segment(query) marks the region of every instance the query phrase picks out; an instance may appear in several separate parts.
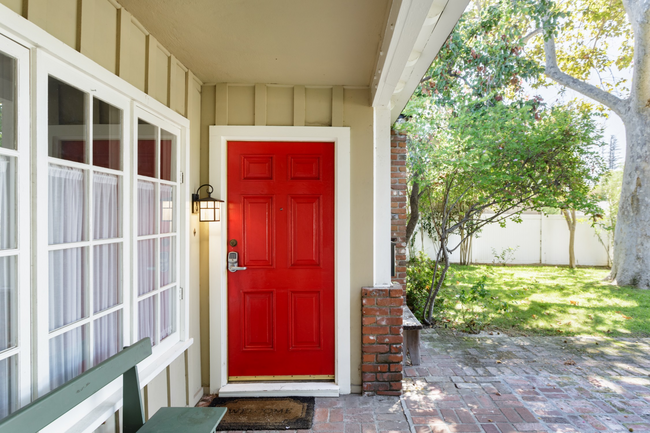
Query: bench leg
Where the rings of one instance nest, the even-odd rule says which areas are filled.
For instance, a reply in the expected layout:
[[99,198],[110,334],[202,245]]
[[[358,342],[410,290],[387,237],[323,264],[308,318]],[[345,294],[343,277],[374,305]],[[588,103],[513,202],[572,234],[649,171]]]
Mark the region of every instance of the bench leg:
[[410,356],[412,366],[413,365],[420,365],[420,345],[419,330],[407,330],[404,332],[406,339],[405,350],[407,350]]
[[144,413],[142,400],[138,377],[137,366],[135,366],[123,374],[123,433],[136,433],[144,424]]
[[408,348],[407,350],[408,344],[408,331],[404,329],[403,334],[403,365],[406,366],[407,364],[407,356]]

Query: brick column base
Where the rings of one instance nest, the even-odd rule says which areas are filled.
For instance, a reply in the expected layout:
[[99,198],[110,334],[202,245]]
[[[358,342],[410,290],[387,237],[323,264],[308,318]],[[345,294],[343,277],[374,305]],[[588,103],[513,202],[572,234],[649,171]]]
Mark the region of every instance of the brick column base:
[[402,323],[403,305],[403,288],[396,284],[391,288],[380,288],[366,287],[362,288],[362,385],[364,394],[393,395],[400,396],[402,391],[403,331]]

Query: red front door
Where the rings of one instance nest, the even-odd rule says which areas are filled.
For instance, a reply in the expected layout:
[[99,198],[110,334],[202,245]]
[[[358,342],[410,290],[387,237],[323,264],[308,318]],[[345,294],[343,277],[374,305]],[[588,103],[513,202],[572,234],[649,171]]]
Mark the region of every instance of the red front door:
[[334,143],[270,142],[228,142],[228,251],[239,253],[239,266],[248,269],[228,273],[228,324],[229,380],[283,380],[316,378],[321,379],[334,377]]

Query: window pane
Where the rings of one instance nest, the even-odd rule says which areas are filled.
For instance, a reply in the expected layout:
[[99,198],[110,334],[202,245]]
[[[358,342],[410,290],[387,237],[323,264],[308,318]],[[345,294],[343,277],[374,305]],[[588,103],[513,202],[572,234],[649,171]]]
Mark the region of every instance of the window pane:
[[17,247],[17,240],[16,235],[17,231],[16,212],[17,203],[16,202],[16,158],[12,157],[0,156],[0,249],[13,249]]
[[156,177],[155,169],[156,165],[156,136],[157,128],[154,126],[138,118],[138,175],[152,177]]
[[122,302],[121,293],[121,283],[122,279],[121,264],[121,244],[108,244],[94,247],[93,294],[93,311],[96,313],[105,310]]
[[49,165],[49,225],[48,229],[49,245],[81,241],[85,240],[85,175],[83,170],[55,165]]
[[142,295],[156,289],[155,272],[156,268],[155,239],[151,239],[138,242],[138,260],[137,264],[138,274],[138,295]]
[[94,366],[120,351],[122,347],[122,309],[97,319],[94,323]]
[[174,181],[176,180],[176,137],[172,134],[164,130],[161,130],[160,155],[160,179]]
[[155,232],[155,187],[153,183],[144,181],[138,181],[138,235],[140,236],[154,234]]
[[162,292],[160,296],[161,319],[160,322],[161,327],[160,332],[160,337],[161,341],[175,332],[176,322],[175,318],[176,316],[176,288],[174,287]]
[[160,233],[170,233],[174,231],[174,187],[169,185],[164,185],[160,184]]
[[118,176],[101,173],[94,173],[93,184],[93,193],[94,239],[109,239],[119,237],[120,222],[119,201],[119,183],[120,179]]
[[17,371],[17,355],[6,359],[0,360],[0,420],[1,420],[13,412],[18,409],[18,394]]
[[176,261],[175,250],[175,238],[170,237],[160,239],[160,286],[163,287],[176,281],[175,265]]
[[[0,147],[12,149],[16,149],[16,88],[16,60],[1,53],[0,54]],[[0,408],[0,419],[2,413]]]
[[77,162],[86,163],[86,94],[79,90],[52,77],[49,77],[48,102],[49,146],[49,156]]
[[0,257],[0,351],[16,346],[17,322],[17,303],[16,256]]
[[87,293],[85,288],[86,274],[86,248],[73,248],[49,252],[49,327],[51,331],[81,319],[87,317],[86,302]]
[[117,170],[121,170],[121,136],[122,132],[121,127],[122,111],[114,106],[97,99],[93,99],[93,165]]
[[158,296],[152,296],[144,300],[143,300],[138,303],[138,310],[139,332],[138,340],[148,337],[151,339],[152,345],[155,345],[154,333],[155,329],[155,298]]
[[50,389],[54,389],[72,379],[87,369],[86,352],[85,348],[87,343],[87,325],[77,328],[51,339],[49,343],[50,369]]

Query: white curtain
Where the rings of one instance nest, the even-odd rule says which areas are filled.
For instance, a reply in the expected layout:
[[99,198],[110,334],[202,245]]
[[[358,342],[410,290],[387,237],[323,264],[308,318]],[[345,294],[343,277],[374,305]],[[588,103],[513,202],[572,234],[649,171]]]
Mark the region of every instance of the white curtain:
[[[16,312],[15,310],[16,288],[16,256],[0,257],[0,352],[14,345]],[[16,207],[15,194],[15,172],[14,167],[15,159],[0,156],[0,250],[15,248],[15,211]]]
[[[49,329],[53,330],[78,320],[85,316],[86,295],[84,285],[86,268],[85,261],[86,252],[84,248],[71,248],[49,252]],[[51,165],[49,169],[49,228],[48,233],[50,245],[82,241],[84,234],[84,172],[80,169]],[[80,327],[50,340],[50,377],[52,389],[82,372],[84,368],[83,348],[85,335]]]
[[[0,351],[4,350],[15,345],[16,317],[16,256],[0,257]],[[15,197],[15,158],[0,156],[0,249],[16,248],[15,239],[16,230],[15,217],[16,202]],[[17,408],[17,395],[15,363],[15,357],[0,360],[0,419],[4,418]]]
[[138,302],[138,307],[139,335],[138,340],[146,337],[150,337],[152,345],[155,343],[154,338],[155,316],[155,295]]
[[[93,278],[94,312],[99,312],[121,303],[120,294],[121,268],[120,263],[121,243],[96,246],[94,248],[93,270],[94,274]],[[118,237],[119,218],[118,213],[118,176],[96,173],[94,177],[93,186],[94,239],[110,239]]]
[[94,366],[121,350],[122,310],[117,311],[97,319],[94,323]]
[[[97,313],[121,303],[121,295],[120,284],[122,276],[120,263],[121,251],[121,243],[94,246],[93,269],[93,311]],[[110,174],[95,173],[93,181],[93,208],[94,222],[93,235],[94,239],[110,239],[119,237],[118,191],[119,193],[118,177]],[[120,310],[103,317],[94,322],[94,356],[93,361],[95,365],[120,351],[121,331]]]
[[160,339],[162,340],[174,332],[175,322],[174,318],[175,304],[175,295],[174,297],[175,288],[171,288],[161,293],[160,302],[161,313],[160,324],[161,327],[160,332]]
[[161,250],[160,257],[160,287],[163,287],[175,282],[175,238],[168,237],[160,239],[160,246]]
[[118,195],[119,191],[118,186],[118,176],[100,173],[95,173],[93,181],[93,204],[94,226],[94,239],[109,239],[119,237],[119,231]]
[[16,356],[14,356],[6,359],[0,360],[0,421],[18,408],[17,387],[16,373],[15,364]]
[[160,233],[171,233],[173,230],[173,209],[174,211],[173,202],[173,187],[169,185],[160,184]]
[[84,360],[84,346],[86,326],[82,326],[71,330],[50,340],[49,344],[50,354],[50,389],[53,389],[67,382],[83,372],[86,368]]
[[144,181],[138,181],[138,236],[150,235],[155,233],[155,191],[153,183]]

